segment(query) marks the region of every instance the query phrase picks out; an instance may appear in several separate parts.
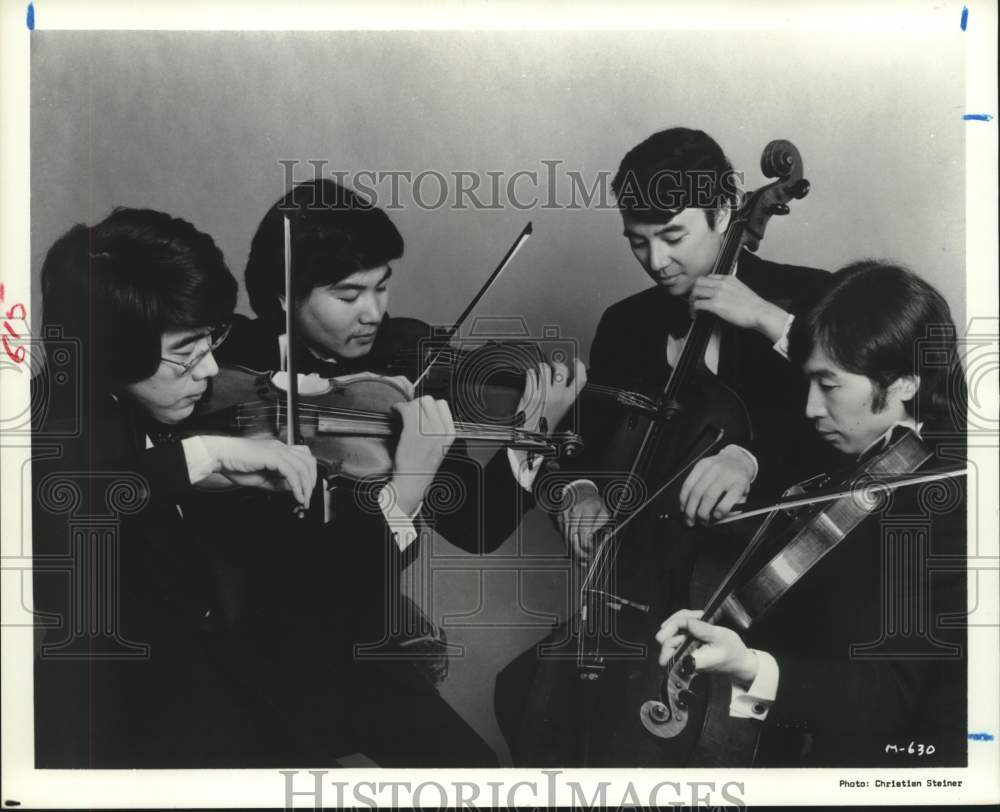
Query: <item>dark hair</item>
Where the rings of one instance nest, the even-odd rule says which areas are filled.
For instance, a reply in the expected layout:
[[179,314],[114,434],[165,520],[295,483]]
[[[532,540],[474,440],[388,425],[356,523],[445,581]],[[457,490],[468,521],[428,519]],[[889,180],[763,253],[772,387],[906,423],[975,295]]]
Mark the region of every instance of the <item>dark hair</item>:
[[300,183],[275,203],[263,217],[254,236],[245,272],[245,281],[251,306],[261,319],[278,331],[283,327],[284,315],[279,300],[285,293],[283,215],[289,215],[293,264],[293,287],[296,300],[305,299],[314,288],[334,284],[356,272],[380,266],[403,255],[403,238],[384,211],[374,206],[354,192],[329,179]]
[[621,212],[644,223],[667,222],[683,209],[691,207],[704,209],[709,226],[714,226],[716,213],[722,207],[736,203],[740,196],[739,178],[719,145],[703,131],[679,127],[658,131],[630,150],[624,157],[612,182],[612,188]]
[[939,421],[950,415],[953,428],[963,429],[966,400],[965,380],[957,353],[956,331],[947,302],[935,288],[907,269],[885,261],[867,259],[849,265],[834,274],[831,287],[808,312],[796,318],[789,335],[789,359],[801,368],[818,345],[835,364],[850,372],[868,377],[877,389],[872,410],[884,408],[888,387],[903,376],[920,376],[920,387],[916,397],[906,403],[907,413],[922,421]]
[[237,285],[214,241],[185,220],[148,209],[117,208],[96,226],[76,225],[56,241],[47,254],[42,267],[43,321],[45,328],[60,327],[64,336],[79,339],[84,345],[84,374],[100,385],[112,387],[149,378],[158,369],[163,332],[211,326],[227,321],[235,308]]

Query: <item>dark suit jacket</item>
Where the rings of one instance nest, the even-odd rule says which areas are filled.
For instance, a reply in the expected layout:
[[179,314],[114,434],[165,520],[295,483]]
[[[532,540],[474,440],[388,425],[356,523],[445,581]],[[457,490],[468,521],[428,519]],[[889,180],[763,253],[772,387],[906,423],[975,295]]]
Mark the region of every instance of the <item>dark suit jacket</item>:
[[[388,613],[400,611],[398,573],[409,559],[398,551],[380,511],[346,510],[332,527],[295,523],[286,500],[246,490],[208,496],[192,492],[180,441],[163,437],[124,402],[99,394],[81,399],[88,406],[79,436],[52,441],[54,455],[44,456],[47,433],[63,416],[36,427],[33,518],[35,605],[51,627],[38,629],[35,676],[36,765],[49,768],[212,767],[272,767],[280,763],[327,764],[341,754],[362,750],[397,765],[490,765],[495,756],[428,685],[404,684],[386,668],[354,668],[354,644],[385,642]],[[441,741],[420,749],[414,724],[420,719],[443,730]],[[145,449],[147,433],[157,438],[157,447]]]
[[[765,722],[758,762],[762,766],[964,766],[966,757],[966,552],[965,483],[962,479],[899,489],[885,512],[871,515],[817,564],[747,634],[747,644],[774,655],[780,672],[777,696]],[[949,464],[933,459],[927,466]]]
[[[755,499],[764,497],[821,469],[826,453],[804,415],[806,384],[801,375],[758,333],[722,323],[718,378],[736,392],[747,408],[754,436],[748,448],[758,459],[760,470],[753,489]],[[620,301],[606,310],[597,328],[591,350],[589,381],[651,394],[661,393],[669,372],[665,354],[667,334],[682,336],[690,322],[687,301],[666,295],[659,287],[653,287]],[[829,274],[810,268],[775,264],[746,251],[740,256],[737,275],[752,291],[793,314],[802,312],[820,296]],[[588,426],[585,418],[586,463],[593,463],[591,447],[600,448],[600,437],[612,435],[602,419]]]
[[[177,505],[191,489],[181,443],[171,440],[146,450],[147,426],[129,406],[106,395],[89,399],[79,436],[50,442],[45,439],[49,430],[59,431],[58,420],[35,428],[33,527],[35,604],[43,627],[36,630],[35,699],[36,766],[54,768],[223,765],[253,762],[259,745],[278,738],[281,717],[268,709],[269,699],[221,665],[221,648],[212,638],[221,613],[215,582],[205,560],[200,529],[182,517]],[[260,674],[246,655],[232,670]]]

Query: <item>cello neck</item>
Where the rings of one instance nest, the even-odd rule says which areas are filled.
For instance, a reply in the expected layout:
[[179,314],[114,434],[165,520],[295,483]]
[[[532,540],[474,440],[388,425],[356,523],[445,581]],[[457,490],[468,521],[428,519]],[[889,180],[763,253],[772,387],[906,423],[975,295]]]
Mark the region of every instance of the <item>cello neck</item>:
[[[684,384],[699,366],[704,358],[710,338],[719,321],[713,314],[701,311],[696,314],[687,333],[679,356],[664,391],[666,401],[674,400]],[[735,276],[738,257],[742,247],[746,244],[745,221],[742,217],[736,217],[728,228],[718,255],[711,271],[713,275]]]

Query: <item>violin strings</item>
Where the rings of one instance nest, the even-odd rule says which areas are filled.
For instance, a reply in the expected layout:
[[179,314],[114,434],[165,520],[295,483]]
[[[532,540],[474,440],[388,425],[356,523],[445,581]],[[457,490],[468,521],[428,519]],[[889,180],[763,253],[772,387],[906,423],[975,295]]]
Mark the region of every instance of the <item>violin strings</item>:
[[[383,412],[349,409],[334,407],[327,407],[303,403],[300,407],[299,415],[322,417],[366,418],[389,421],[390,417]],[[268,418],[277,414],[283,414],[281,407],[276,404],[251,404],[243,407],[239,412],[239,416],[258,417]],[[504,432],[509,431],[520,431],[524,433],[532,433],[512,426],[497,426],[467,421],[453,421],[456,427],[464,427],[472,429],[492,430]]]
[[[542,434],[513,427],[494,426],[463,421],[454,421],[454,426],[459,437],[470,439],[480,439],[499,440],[511,442],[522,441],[530,441],[536,444],[550,444]],[[336,419],[340,418],[353,427],[371,430],[386,429],[392,426],[391,418],[383,413],[358,411],[325,407],[303,406],[300,410],[300,416]],[[269,422],[274,418],[279,418],[282,413],[280,409],[266,404],[254,404],[242,410],[235,420],[236,427],[248,427],[263,419]]]
[[[547,442],[540,435],[515,429],[495,429],[474,424],[467,424],[455,423],[456,434],[459,438],[470,439],[492,439],[505,440],[513,442],[520,440],[533,442],[538,444]],[[386,420],[360,420],[352,417],[343,421],[352,428],[360,428],[376,430],[385,430],[391,428],[391,424]],[[260,422],[249,418],[237,418],[235,424],[236,428],[249,428]]]

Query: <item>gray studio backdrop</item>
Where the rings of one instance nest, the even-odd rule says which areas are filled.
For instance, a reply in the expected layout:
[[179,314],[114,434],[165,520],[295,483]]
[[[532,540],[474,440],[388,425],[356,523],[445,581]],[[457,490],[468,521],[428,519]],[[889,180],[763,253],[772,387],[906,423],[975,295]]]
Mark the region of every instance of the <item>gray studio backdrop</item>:
[[[533,221],[536,233],[479,308],[479,315],[511,317],[478,324],[479,331],[550,333],[576,341],[585,358],[597,320],[606,306],[645,286],[645,277],[629,253],[616,212],[579,194],[613,171],[625,151],[654,130],[673,125],[699,126],[717,138],[751,189],[763,182],[758,167],[761,148],[774,137],[792,140],[801,152],[813,191],[785,218],[773,220],[761,253],[769,258],[832,269],[863,256],[893,257],[909,265],[945,292],[960,326],[965,316],[964,157],[964,59],[958,30],[934,38],[725,32],[340,32],[336,33],[34,32],[31,43],[31,242],[34,324],[40,315],[37,275],[47,247],[74,222],[94,223],[116,205],[157,208],[185,218],[215,237],[236,276],[241,279],[252,233],[265,210],[285,190],[289,161],[296,181],[313,177],[312,161],[376,192],[407,241],[393,278],[390,311],[442,324],[453,320],[526,222]],[[538,561],[443,559],[417,567],[421,600],[439,617],[445,612],[466,615],[449,628],[451,639],[465,646],[442,691],[488,740],[504,753],[491,709],[495,672],[545,631],[546,620],[517,607],[518,577],[525,605],[536,612],[564,612],[566,577],[557,560],[562,545],[537,511],[500,553],[530,552]],[[458,189],[475,185],[476,202]],[[242,289],[239,310],[250,312]],[[435,553],[456,553],[442,542]]]

